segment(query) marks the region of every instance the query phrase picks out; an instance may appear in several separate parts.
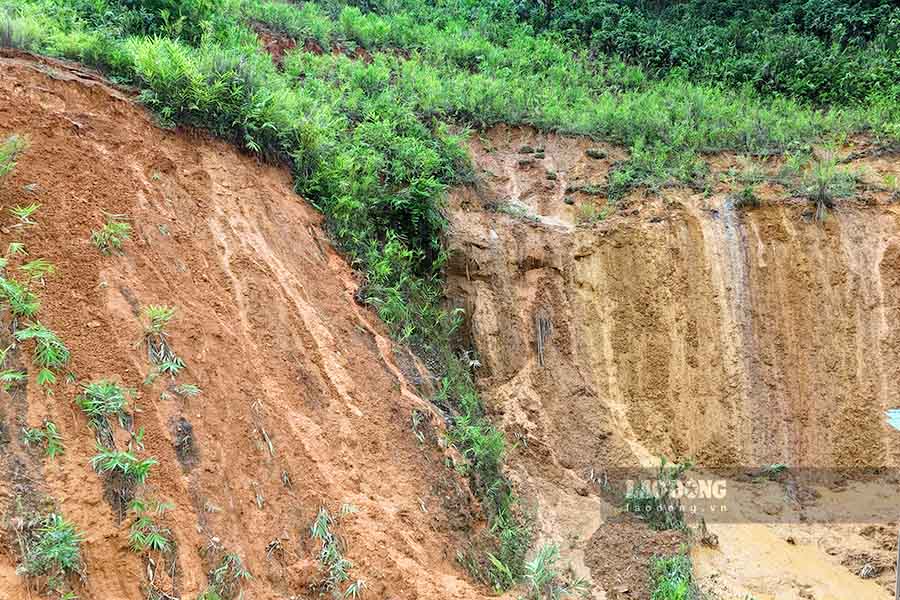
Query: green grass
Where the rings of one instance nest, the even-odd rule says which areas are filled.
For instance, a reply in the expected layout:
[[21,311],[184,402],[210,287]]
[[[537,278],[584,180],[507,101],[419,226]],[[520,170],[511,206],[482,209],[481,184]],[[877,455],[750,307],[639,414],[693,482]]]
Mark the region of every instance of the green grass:
[[525,577],[524,577],[526,589],[525,600],[557,600],[576,595],[584,597],[590,597],[590,585],[583,579],[577,578],[567,581],[559,570],[559,551],[555,545],[544,545],[538,550],[533,558],[525,564]]
[[650,575],[652,590],[650,600],[702,600],[703,596],[696,587],[693,578],[691,559],[685,553],[673,556],[652,558],[650,568]]

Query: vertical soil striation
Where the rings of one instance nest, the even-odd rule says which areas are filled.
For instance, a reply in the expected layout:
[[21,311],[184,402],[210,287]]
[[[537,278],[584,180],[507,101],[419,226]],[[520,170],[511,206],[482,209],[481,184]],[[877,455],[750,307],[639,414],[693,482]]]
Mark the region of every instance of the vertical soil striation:
[[[896,313],[900,300],[900,211],[874,186],[864,186],[858,197],[841,205],[821,224],[811,219],[811,206],[773,183],[758,187],[764,204],[759,209],[737,209],[729,186],[720,182],[706,193],[683,188],[665,188],[658,194],[633,193],[605,218],[607,177],[621,154],[588,141],[499,126],[470,144],[479,183],[452,193],[450,243],[454,251],[448,285],[450,299],[469,311],[468,332],[480,360],[479,383],[490,409],[515,442],[516,477],[538,497],[546,537],[573,537],[570,554],[578,563],[594,532],[583,512],[591,509],[595,477],[609,468],[691,457],[701,466],[786,464],[795,467],[896,466],[900,435],[885,425],[884,410],[900,404],[895,384],[900,354]],[[900,169],[895,162],[878,161],[865,165],[873,182]],[[726,167],[735,166],[735,157],[716,157]]]

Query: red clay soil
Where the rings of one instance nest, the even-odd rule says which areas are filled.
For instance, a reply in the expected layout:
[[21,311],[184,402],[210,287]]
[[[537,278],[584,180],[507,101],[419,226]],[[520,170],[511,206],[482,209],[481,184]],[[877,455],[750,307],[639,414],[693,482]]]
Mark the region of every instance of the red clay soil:
[[[410,424],[413,411],[434,415],[402,375],[386,332],[371,313],[354,302],[358,279],[324,237],[321,216],[293,193],[288,171],[259,163],[226,144],[195,133],[161,130],[131,99],[87,73],[59,63],[8,53],[0,55],[0,135],[25,134],[31,143],[14,172],[0,183],[0,206],[40,203],[33,226],[20,227],[6,209],[0,217],[0,246],[23,241],[31,259],[45,258],[58,269],[38,290],[41,300],[40,321],[59,335],[71,351],[72,383],[63,376],[47,395],[36,384],[30,342],[12,350],[13,360],[29,365],[29,385],[0,402],[0,498],[4,533],[0,562],[0,598],[14,600],[35,597],[43,582],[19,577],[14,571],[20,556],[13,532],[27,511],[57,509],[83,532],[84,582],[69,581],[81,600],[148,598],[148,563],[127,547],[130,516],[121,521],[104,495],[103,479],[88,466],[96,444],[84,414],[72,404],[80,384],[108,377],[136,390],[133,425],[146,431],[140,456],[158,460],[139,496],[172,502],[176,506],[164,520],[177,544],[173,561],[154,556],[156,589],[170,597],[193,598],[207,586],[207,573],[227,551],[236,553],[253,576],[243,584],[246,598],[319,597],[314,588],[322,579],[308,527],[322,505],[338,516],[344,503],[358,509],[340,518],[339,530],[353,579],[364,579],[368,598],[434,599],[483,597],[454,560],[457,549],[476,533],[481,518],[464,482],[444,466],[445,454],[434,436],[420,444]],[[142,344],[142,308],[165,303],[178,311],[169,328],[171,346],[187,365],[175,380],[162,376],[145,385],[151,367]],[[126,215],[135,230],[122,255],[103,256],[89,241],[91,231],[104,224],[104,213]],[[66,444],[66,454],[51,461],[25,446],[20,428],[39,425],[46,417],[58,424]],[[203,390],[199,396],[179,397],[174,384],[195,384]],[[118,448],[126,447],[128,435],[115,423]],[[6,270],[12,276],[22,259],[16,258]]]
[[[267,53],[271,55],[276,66],[281,67],[287,52],[297,48],[297,41],[284,33],[276,31],[262,23],[252,22],[251,26],[256,33],[261,44]],[[331,55],[336,56],[344,55],[355,60],[361,60],[367,64],[372,62],[372,55],[364,48],[360,47],[348,48],[336,43],[331,47]],[[325,51],[315,39],[307,38],[303,45],[303,50],[321,56]]]
[[295,48],[297,44],[295,40],[286,35],[275,31],[261,23],[254,22],[250,25],[256,33],[261,43],[265,49],[272,57],[275,64],[280,66],[283,62],[286,52]]

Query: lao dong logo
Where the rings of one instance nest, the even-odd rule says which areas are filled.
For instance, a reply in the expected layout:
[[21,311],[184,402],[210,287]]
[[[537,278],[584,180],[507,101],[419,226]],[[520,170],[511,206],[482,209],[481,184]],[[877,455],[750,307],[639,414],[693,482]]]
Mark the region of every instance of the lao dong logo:
[[641,491],[660,498],[665,497],[676,500],[723,500],[727,494],[727,482],[723,479],[680,479],[673,481],[660,481],[656,479],[628,480],[626,484],[626,494],[631,495]]

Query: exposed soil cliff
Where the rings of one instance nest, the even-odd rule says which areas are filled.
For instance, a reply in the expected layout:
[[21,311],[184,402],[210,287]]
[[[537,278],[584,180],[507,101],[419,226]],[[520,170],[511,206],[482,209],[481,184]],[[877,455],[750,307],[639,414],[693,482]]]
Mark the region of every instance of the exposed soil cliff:
[[[606,179],[622,152],[611,146],[512,128],[496,128],[471,143],[479,183],[456,191],[451,200],[450,299],[468,310],[470,338],[478,351],[480,386],[493,413],[514,441],[517,478],[538,497],[545,535],[571,541],[570,557],[587,563],[612,597],[628,597],[646,576],[646,566],[636,576],[610,575],[591,553],[617,554],[615,547],[597,543],[596,536],[617,537],[598,527],[603,501],[595,493],[597,476],[614,467],[654,464],[658,457],[693,458],[699,465],[829,467],[896,466],[900,434],[886,425],[883,411],[898,406],[900,271],[900,210],[878,183],[900,169],[891,156],[859,160],[850,167],[865,169],[857,196],[842,203],[819,224],[808,200],[791,200],[787,186],[766,182],[756,188],[763,206],[750,210],[735,209],[735,185],[724,176],[709,189],[666,188],[659,194],[633,194],[604,219]],[[885,591],[838,565],[853,543],[832,546],[836,559],[813,547],[833,569],[837,586],[770,577],[771,588],[744,586],[740,581],[743,565],[729,564],[725,591],[791,598],[807,583],[817,599],[853,589],[864,597],[880,597]],[[724,175],[739,168],[737,158],[717,156],[711,169]],[[773,573],[786,567],[786,561],[770,557]],[[729,533],[722,530],[722,556],[728,556]],[[762,161],[762,169],[777,172],[777,160]],[[882,584],[892,585],[893,575],[887,567]],[[853,526],[846,533],[864,541]]]
[[[75,382],[61,375],[50,396],[37,387],[31,367],[27,387],[18,386],[0,402],[0,504],[4,527],[0,569],[0,597],[15,600],[32,597],[27,582],[16,575],[15,527],[29,510],[55,508],[83,532],[86,579],[74,589],[83,600],[148,598],[148,573],[153,572],[160,597],[194,598],[207,586],[207,574],[223,551],[237,554],[253,576],[243,584],[247,598],[317,597],[312,588],[323,578],[308,528],[322,505],[338,516],[345,504],[356,508],[338,520],[345,557],[352,561],[351,578],[365,580],[369,598],[480,598],[453,559],[480,516],[465,484],[447,467],[435,433],[440,424],[400,371],[415,369],[412,359],[400,356],[375,318],[353,300],[358,284],[350,268],[327,243],[318,213],[295,195],[286,170],[261,165],[223,142],[190,133],[160,130],[129,98],[85,72],[53,62],[7,54],[0,58],[0,135],[25,134],[31,145],[0,190],[3,207],[40,202],[33,226],[20,227],[4,209],[1,242],[23,241],[31,258],[43,257],[57,268],[38,289],[42,302],[39,318],[69,346]],[[151,565],[127,548],[131,516],[122,519],[104,497],[104,480],[90,469],[95,437],[73,400],[82,382],[110,378],[136,390],[133,430],[145,429],[143,455],[159,460],[139,494],[175,503],[165,520],[177,544],[173,560]],[[180,397],[167,375],[145,382],[151,370],[142,339],[141,310],[151,303],[176,307],[176,317],[169,328],[171,345],[186,364],[176,383],[200,386],[201,395]],[[125,216],[135,229],[122,255],[102,256],[88,238],[105,221],[104,212]],[[47,417],[61,429],[67,452],[52,461],[24,443],[22,427],[39,425]],[[13,348],[17,364],[30,365],[27,349]],[[417,420],[423,443],[412,429],[413,410],[425,416]],[[117,428],[118,448],[125,448],[129,436]]]

